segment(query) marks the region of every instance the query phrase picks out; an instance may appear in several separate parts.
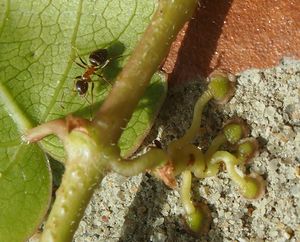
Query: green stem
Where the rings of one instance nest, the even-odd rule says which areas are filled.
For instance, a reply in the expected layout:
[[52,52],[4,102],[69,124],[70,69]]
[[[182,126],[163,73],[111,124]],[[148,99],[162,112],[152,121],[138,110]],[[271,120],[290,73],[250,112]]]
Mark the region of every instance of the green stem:
[[183,206],[187,214],[193,214],[195,211],[195,207],[191,199],[191,188],[192,176],[190,171],[186,171],[182,172],[182,179],[181,194],[181,198]]
[[219,163],[211,163],[212,159],[211,159],[215,152],[217,152],[220,147],[227,142],[226,138],[223,133],[221,133],[214,138],[211,144],[205,154],[205,161],[206,167],[203,171],[202,173],[195,173],[195,175],[199,178],[204,178],[214,176],[219,172]]
[[86,125],[76,126],[78,130],[73,130],[68,134],[65,123],[60,122],[61,131],[56,132],[54,123],[48,123],[30,132],[27,137],[29,141],[33,141],[51,133],[55,133],[62,138],[68,155],[66,165],[66,170],[54,204],[46,224],[41,241],[54,242],[62,242],[71,241],[74,233],[81,219],[95,187],[103,178],[105,170],[112,168],[123,174],[130,175],[135,174],[147,168],[151,168],[167,160],[166,154],[159,150],[152,150],[147,154],[130,162],[120,161],[118,148],[111,144],[116,144],[133,111],[144,92],[152,76],[167,53],[174,38],[185,22],[191,17],[197,4],[197,0],[161,0],[152,21],[123,70],[117,78],[110,94],[95,117],[92,125],[89,129]]
[[208,149],[205,154],[205,158],[208,162],[210,160],[212,156],[221,146],[227,142],[226,138],[222,132],[221,134],[217,135],[212,141]]
[[210,225],[211,219],[209,208],[204,204],[200,203],[197,203],[195,207],[195,205],[191,198],[191,185],[192,179],[191,172],[189,171],[183,171],[182,176],[181,199],[181,200],[186,213],[186,222],[188,226],[191,230],[192,231],[198,235],[202,232],[207,232]]
[[[157,165],[166,160],[165,154],[160,151],[155,150],[132,162],[133,169],[130,172],[130,167],[118,161],[119,157],[119,149],[115,145],[134,110],[138,102],[142,96],[152,76],[168,52],[171,44],[176,35],[183,25],[192,15],[197,4],[198,0],[160,0],[158,8],[150,24],[126,65],[118,76],[110,94],[95,117],[95,118],[90,128],[86,125],[78,126],[64,137],[64,145],[68,155],[66,165],[66,170],[54,204],[46,224],[41,241],[54,242],[64,242],[71,241],[74,233],[83,215],[85,209],[93,193],[95,186],[102,180],[105,171],[112,167],[122,173],[128,174],[140,172],[145,168]],[[138,159],[144,160],[139,164]]]
[[239,169],[238,171],[237,165],[239,164],[239,160],[233,155],[230,153],[226,151],[218,151],[213,155],[212,159],[212,163],[215,163],[223,161],[226,165],[227,170],[230,177],[239,187],[241,192],[243,196],[249,199],[256,199],[260,197],[264,194],[265,189],[265,185],[263,179],[258,175],[252,174],[249,176],[244,175]]
[[59,139],[64,140],[68,133],[68,131],[66,125],[66,121],[62,119],[56,119],[58,120],[53,120],[49,122],[40,125],[27,131],[25,134],[22,138],[23,138],[25,142],[36,142],[47,136],[51,134],[55,134]]
[[176,142],[178,146],[183,146],[188,143],[192,142],[195,137],[199,135],[199,131],[200,129],[202,116],[203,110],[206,105],[213,97],[210,91],[208,90],[206,90],[201,96],[196,103],[194,110],[193,118],[192,123],[190,127],[182,138],[178,139]]
[[218,163],[223,161],[225,163],[227,170],[228,173],[232,180],[240,186],[242,186],[244,183],[243,175],[241,175],[237,172],[237,168],[236,165],[238,164],[238,160],[235,156],[230,153],[226,151],[218,151],[212,156],[211,161],[211,163],[214,164]]
[[127,176],[133,176],[152,168],[157,167],[162,164],[167,162],[168,159],[167,155],[163,150],[159,149],[151,149],[146,153],[142,155],[141,156],[131,160],[122,160],[124,159],[112,160],[110,163],[111,169],[116,172],[122,175]]
[[[102,179],[104,175],[100,172],[94,169],[98,174],[93,174],[91,180],[85,172],[85,167],[81,167],[77,165],[70,166],[66,166],[64,177],[60,186],[56,194],[56,199],[46,224],[40,242],[63,242],[72,241],[73,236],[84,213],[85,209],[89,202],[96,186]],[[92,175],[90,171],[88,175]]]
[[203,110],[206,105],[213,97],[210,92],[209,90],[206,90],[196,103],[195,105],[192,123],[190,128],[187,131],[181,140],[186,143],[191,142],[193,141],[194,137],[198,135],[200,129],[202,116]]
[[110,159],[115,159],[118,154],[118,149],[106,149],[99,143],[95,142],[95,136],[92,135],[96,132],[93,128],[87,129],[83,132],[83,129],[77,130],[73,130],[69,135],[64,138],[64,143],[68,158],[66,164],[66,169],[54,203],[44,229],[41,240],[43,242],[65,242],[72,241],[73,234],[76,230],[93,193],[95,187],[101,182]]
[[106,140],[106,144],[116,143],[132,114],[135,107],[142,96],[152,76],[157,69],[168,52],[171,44],[178,32],[183,26],[184,23],[189,20],[192,15],[197,4],[198,0],[160,0],[158,8],[149,26],[136,47],[129,60],[117,78],[111,92],[101,107],[95,118],[94,123],[99,129]]

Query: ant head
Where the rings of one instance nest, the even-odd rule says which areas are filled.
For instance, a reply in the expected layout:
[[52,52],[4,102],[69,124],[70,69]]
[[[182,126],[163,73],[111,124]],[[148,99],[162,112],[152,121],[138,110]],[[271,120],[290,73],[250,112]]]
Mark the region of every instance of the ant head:
[[107,62],[108,58],[108,53],[107,49],[99,49],[94,51],[90,54],[89,59],[90,63],[94,66],[101,66],[105,64]]
[[75,86],[76,86],[76,90],[78,93],[78,94],[82,96],[83,95],[85,95],[88,90],[88,82],[85,81],[81,79],[79,80],[77,80]]

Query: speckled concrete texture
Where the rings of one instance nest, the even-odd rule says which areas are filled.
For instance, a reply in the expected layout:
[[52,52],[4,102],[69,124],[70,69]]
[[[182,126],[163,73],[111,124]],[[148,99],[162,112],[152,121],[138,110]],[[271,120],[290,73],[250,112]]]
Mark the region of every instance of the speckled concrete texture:
[[[264,70],[252,69],[239,74],[236,94],[226,106],[219,106],[213,103],[209,104],[204,113],[202,129],[203,135],[194,143],[205,149],[213,137],[228,118],[234,116],[238,116],[246,120],[251,128],[251,135],[257,138],[260,144],[260,152],[245,169],[261,174],[265,178],[267,190],[262,199],[255,201],[245,200],[239,193],[237,188],[229,178],[225,171],[214,177],[201,180],[193,179],[193,193],[195,200],[206,201],[212,212],[213,222],[209,234],[198,239],[186,232],[182,218],[183,211],[179,197],[179,189],[171,190],[161,182],[147,174],[143,174],[131,178],[127,178],[114,174],[108,175],[96,191],[76,234],[74,242],[97,241],[147,241],[164,242],[207,241],[221,242],[225,241],[254,242],[265,241],[280,242],[289,241],[293,242],[300,241],[300,61],[284,59],[279,66]],[[151,133],[146,142],[150,142],[155,138],[159,139],[164,147],[171,140],[181,136],[189,126],[191,120],[194,103],[206,86],[203,80],[193,80],[182,85],[174,86],[169,90],[169,94]]]

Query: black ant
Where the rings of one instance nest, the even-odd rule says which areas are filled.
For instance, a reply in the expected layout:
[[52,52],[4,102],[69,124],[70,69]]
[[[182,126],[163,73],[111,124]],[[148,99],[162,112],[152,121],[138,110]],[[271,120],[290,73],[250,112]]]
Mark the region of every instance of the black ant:
[[81,76],[77,76],[74,81],[75,81],[75,88],[77,92],[80,96],[85,96],[87,92],[89,87],[89,83],[91,83],[91,88],[92,98],[93,100],[93,95],[94,83],[91,78],[92,75],[97,75],[110,84],[104,77],[102,74],[96,72],[102,69],[109,63],[111,59],[109,58],[108,51],[107,49],[98,49],[94,51],[89,55],[89,59],[90,65],[89,65],[79,56],[81,63],[75,62],[76,64],[85,69],[85,71]]

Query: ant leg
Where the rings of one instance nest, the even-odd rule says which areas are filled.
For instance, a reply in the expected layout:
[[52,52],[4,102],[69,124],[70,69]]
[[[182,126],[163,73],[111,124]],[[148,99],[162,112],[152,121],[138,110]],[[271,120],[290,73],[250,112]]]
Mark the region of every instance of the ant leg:
[[81,76],[78,76],[74,78],[73,83],[73,92],[77,92],[76,85],[76,84],[78,80],[81,80]]
[[[68,98],[70,93],[73,97],[76,93],[77,96],[78,92],[76,88],[76,82],[79,80],[81,80],[81,76],[78,76],[74,78],[73,81],[73,87],[71,91],[70,88],[67,88],[67,94]],[[64,98],[65,100],[65,94],[66,90],[62,90],[62,95],[60,101],[60,105],[62,109],[66,109],[65,108],[63,104],[65,102]]]
[[85,100],[86,100],[89,105],[91,105],[91,103],[88,99],[86,95],[83,96]]
[[65,92],[62,92],[62,96],[60,102],[60,107],[63,109],[65,109],[63,105],[64,93]]
[[87,61],[85,61],[78,55],[79,58],[82,63],[86,66],[88,66],[86,62]]
[[78,52],[78,49],[76,47],[72,46],[72,47],[76,52],[77,57],[80,59],[81,63],[75,62],[76,64],[83,68],[86,68],[88,66],[86,62],[86,61],[83,60],[80,56]]
[[97,73],[95,73],[96,75],[105,81],[108,85],[112,86],[111,82],[104,77],[105,76]]
[[[89,101],[86,95],[86,94],[82,97],[84,97],[86,101],[89,105],[90,117],[90,121],[92,121],[93,113],[92,109],[93,99],[93,95],[92,98],[92,103]],[[93,84],[92,87],[93,89]]]
[[91,82],[91,101],[93,106],[93,97],[94,99],[93,94],[94,86],[94,82]]
[[121,55],[115,56],[110,59],[111,61],[119,59],[123,57],[126,57],[130,55],[131,54],[127,54],[125,55]]
[[89,103],[90,105],[90,118],[92,122],[93,113],[93,109],[94,99],[93,93],[94,87],[94,83],[95,82],[91,81],[91,103]]
[[86,66],[82,64],[75,61],[76,64],[81,67],[85,69],[87,68],[87,64]]

